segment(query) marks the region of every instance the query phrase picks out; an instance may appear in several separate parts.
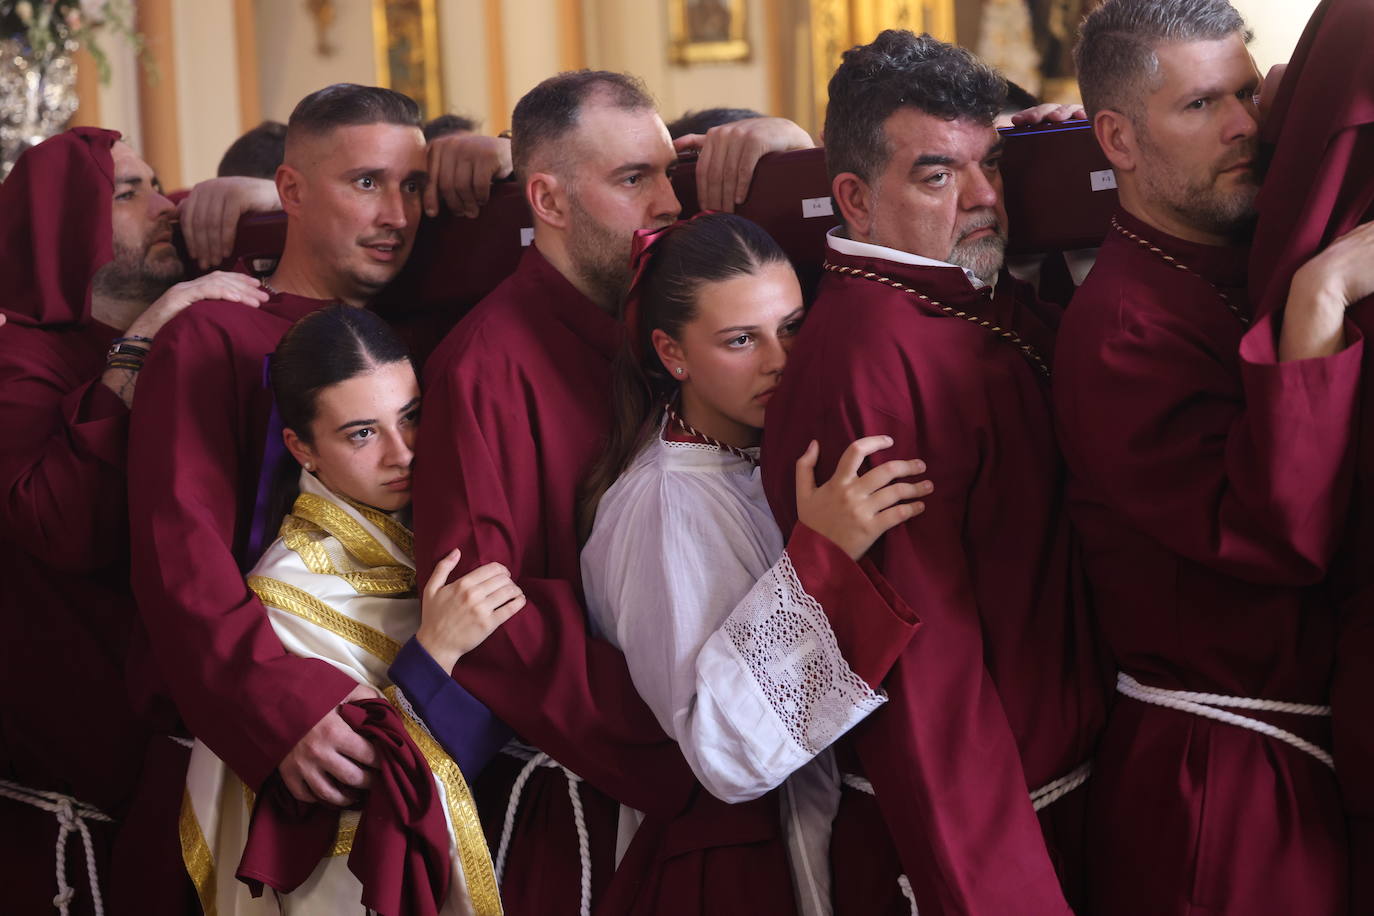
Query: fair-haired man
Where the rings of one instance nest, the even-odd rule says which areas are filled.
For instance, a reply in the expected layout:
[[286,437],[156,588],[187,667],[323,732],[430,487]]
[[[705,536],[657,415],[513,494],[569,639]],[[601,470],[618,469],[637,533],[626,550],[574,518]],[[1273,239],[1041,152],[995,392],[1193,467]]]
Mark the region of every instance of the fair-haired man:
[[[454,666],[451,675],[541,753],[530,764],[522,800],[511,799],[503,899],[507,913],[530,914],[603,907],[605,911],[735,913],[791,910],[791,888],[774,798],[732,807],[726,830],[663,829],[684,811],[724,805],[700,790],[684,759],[635,690],[623,657],[610,643],[590,637],[581,591],[576,509],[579,488],[601,450],[611,424],[606,393],[624,334],[617,312],[629,280],[631,242],[636,230],[668,225],[681,210],[668,177],[678,155],[643,84],[625,74],[581,70],[551,77],[525,95],[513,111],[513,160],[534,220],[534,240],[515,273],[466,316],[432,355],[426,369],[426,421],[417,456],[415,486],[416,573],[425,576],[454,545],[464,552],[457,575],[490,561],[504,563],[527,596],[528,606]],[[417,642],[442,658],[441,634],[421,629]],[[649,816],[636,834],[637,820],[619,817],[619,803]],[[537,766],[545,754],[568,771]],[[750,873],[749,888],[723,876]],[[617,850],[617,835],[635,843]],[[611,881],[621,853],[626,863]]]
[[1004,270],[1007,224],[999,165],[1002,143],[994,124],[1006,94],[1004,79],[968,52],[921,34],[891,30],[847,53],[831,81],[825,128],[827,164],[844,225],[829,234],[826,273],[768,413],[763,446],[765,487],[784,531],[795,522],[793,476],[785,469],[815,438],[831,467],[851,438],[885,433],[894,439],[892,454],[922,456],[937,487],[921,520],[891,530],[869,556],[923,622],[883,682],[891,700],[841,743],[851,768],[833,842],[836,913],[1067,913],[1079,883],[1082,785],[1102,714],[1103,694],[1061,491],[1061,465],[1051,430],[1048,376],[1058,312]]
[[1090,911],[1123,914],[1346,912],[1347,854],[1340,800],[1331,765],[1327,702],[1335,642],[1335,612],[1320,583],[1340,535],[1348,494],[1353,415],[1363,343],[1345,317],[1345,306],[1374,288],[1374,234],[1365,228],[1336,242],[1297,271],[1279,313],[1255,316],[1244,282],[1257,191],[1258,73],[1246,46],[1251,35],[1239,13],[1225,0],[1108,0],[1084,20],[1076,53],[1080,83],[1098,141],[1115,169],[1121,202],[1094,268],[1066,313],[1055,356],[1055,417],[1069,471],[1069,505],[1086,544],[1085,561],[1100,625],[1118,668],[1117,697],[1096,759],[1089,825]]
[[275,772],[302,802],[348,805],[367,784],[374,751],[337,713],[338,704],[362,694],[353,680],[330,666],[286,653],[261,604],[244,582],[239,559],[250,539],[272,398],[264,382],[264,360],[293,321],[333,301],[361,307],[402,268],[414,240],[426,179],[424,142],[416,103],[391,90],[340,83],[312,93],[295,108],[288,126],[286,159],[276,183],[289,222],[282,260],[264,286],[271,297],[258,309],[229,312],[214,302],[198,302],[165,328],[144,369],[131,428],[129,485],[137,506],[132,515],[133,582],[145,628],[185,725],[256,791]]

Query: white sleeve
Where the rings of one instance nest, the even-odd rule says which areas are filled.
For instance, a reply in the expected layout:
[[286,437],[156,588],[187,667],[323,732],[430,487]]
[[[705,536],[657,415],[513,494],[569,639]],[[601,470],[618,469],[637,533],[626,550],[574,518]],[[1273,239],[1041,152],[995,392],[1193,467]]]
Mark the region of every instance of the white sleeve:
[[625,654],[634,684],[667,732],[677,740],[689,764],[708,792],[730,803],[758,797],[778,785],[885,701],[847,665],[823,609],[804,589],[786,553],[770,565],[780,542],[776,529],[760,531],[757,516],[741,510],[737,496],[711,484],[714,475],[643,474],[612,491],[598,513],[597,526],[582,555],[584,585],[594,620]]

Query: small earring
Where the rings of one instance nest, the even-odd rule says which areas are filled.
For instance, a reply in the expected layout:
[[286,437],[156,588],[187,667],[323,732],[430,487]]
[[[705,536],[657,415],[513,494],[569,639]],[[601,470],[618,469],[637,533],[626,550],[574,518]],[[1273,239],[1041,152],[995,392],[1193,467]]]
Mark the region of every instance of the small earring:
[[678,376],[682,376],[685,371],[683,367],[676,367],[675,372]]
[[309,472],[313,472],[314,468],[313,463],[307,463],[304,468]]

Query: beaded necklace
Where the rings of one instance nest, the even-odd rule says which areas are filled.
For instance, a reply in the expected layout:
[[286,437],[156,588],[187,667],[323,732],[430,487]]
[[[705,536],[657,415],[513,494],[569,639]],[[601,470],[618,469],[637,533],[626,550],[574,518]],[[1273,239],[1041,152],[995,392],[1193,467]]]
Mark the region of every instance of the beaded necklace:
[[1154,254],[1168,264],[1203,281],[1218,295],[1243,326],[1249,326],[1250,321],[1232,301],[1223,290],[1198,272],[1162,250],[1144,238],[1128,230],[1113,216],[1111,220],[1111,227],[1122,235]]
[[1003,328],[990,321],[967,312],[955,309],[891,279],[872,272],[840,266],[827,261],[823,266],[825,270],[839,274],[877,282],[919,298],[948,316],[967,321],[985,329],[998,338],[1012,345],[1046,378],[1050,378],[1050,369],[1046,360],[1015,331]]

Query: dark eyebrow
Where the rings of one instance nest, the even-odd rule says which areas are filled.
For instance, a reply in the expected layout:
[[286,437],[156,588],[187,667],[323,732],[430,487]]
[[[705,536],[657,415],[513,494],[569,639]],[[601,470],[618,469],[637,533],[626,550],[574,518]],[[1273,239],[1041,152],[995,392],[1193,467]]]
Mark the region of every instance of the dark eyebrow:
[[951,165],[955,162],[954,158],[946,155],[938,154],[923,154],[915,160],[912,166],[912,171],[922,167],[934,165]]
[[991,145],[983,159],[990,158],[1003,152],[1006,144],[1005,139],[999,137],[998,141]]
[[335,432],[341,432],[353,427],[362,427],[376,424],[380,421],[376,419],[360,419],[358,420],[350,421],[343,424],[336,428]]
[[746,332],[753,332],[759,330],[757,325],[749,326],[737,326],[720,329],[715,333],[718,335]]
[[115,178],[115,184],[127,184],[137,186],[142,184],[144,179],[140,176],[119,176]]
[[622,165],[611,172],[611,176],[615,176],[624,173],[651,171],[653,168],[652,164],[645,162],[639,162]]
[[396,412],[399,414],[403,414],[411,410],[420,403],[421,398],[418,395],[402,407]]

